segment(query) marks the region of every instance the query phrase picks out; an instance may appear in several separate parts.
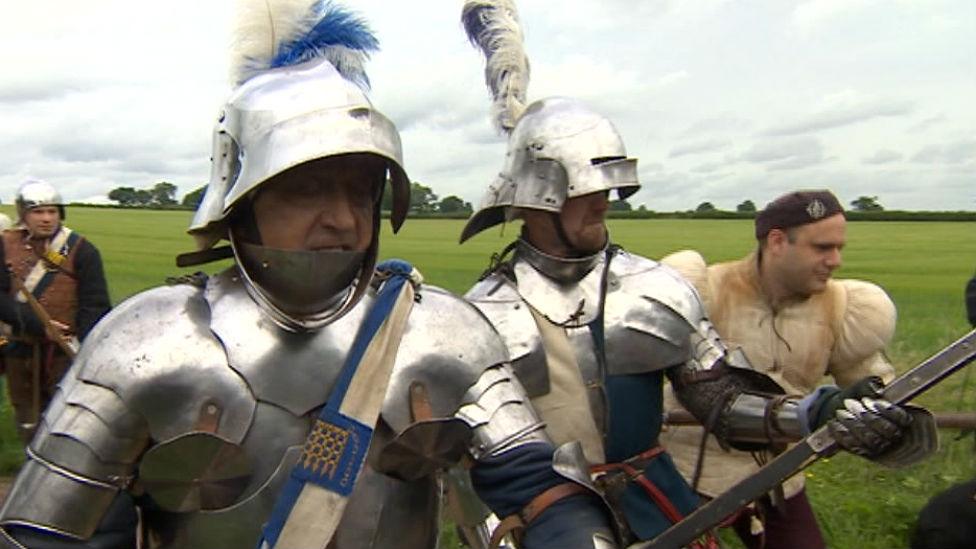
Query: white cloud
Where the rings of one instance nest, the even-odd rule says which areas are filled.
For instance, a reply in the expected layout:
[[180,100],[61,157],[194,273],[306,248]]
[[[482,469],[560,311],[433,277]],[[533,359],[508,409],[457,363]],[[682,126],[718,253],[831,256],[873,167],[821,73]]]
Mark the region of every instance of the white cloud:
[[901,160],[904,156],[902,153],[888,149],[879,149],[872,155],[863,159],[862,162],[866,164],[887,164]]
[[[972,186],[976,176],[971,155],[976,112],[972,105],[976,26],[971,0],[893,1],[854,0],[793,2],[569,0],[557,6],[546,0],[519,0],[532,66],[529,100],[560,94],[578,97],[609,117],[624,137],[629,155],[638,158],[644,191],[633,201],[657,210],[690,208],[706,199],[729,208],[749,197],[758,204],[798,186],[831,186],[853,198],[861,194],[878,195],[886,207],[975,208]],[[10,5],[0,21],[0,49],[17,54],[0,57],[0,166],[0,197],[7,199],[26,175],[50,178],[72,199],[101,196],[116,186],[146,187],[163,180],[179,184],[181,195],[207,181],[211,124],[228,89],[226,70],[230,0],[152,4],[128,0],[48,1]],[[368,64],[374,104],[401,127],[407,172],[442,196],[456,194],[475,204],[502,163],[506,144],[491,126],[480,55],[467,42],[458,24],[459,6],[439,0],[361,0],[353,4],[373,24],[383,48]]]
[[686,143],[673,147],[669,153],[669,157],[674,158],[682,156],[714,152],[724,150],[731,146],[731,142],[723,139],[710,139],[706,140]]
[[934,164],[967,164],[976,166],[976,140],[964,140],[957,142],[926,146],[912,156],[912,161],[917,163]]
[[833,20],[859,11],[870,5],[879,3],[881,0],[810,0],[800,3],[793,9],[792,22],[802,33],[810,33]]
[[782,136],[796,135],[841,127],[868,121],[877,118],[905,116],[912,112],[913,106],[911,102],[870,96],[853,91],[848,90],[825,97],[821,108],[814,113],[774,125],[763,131],[763,135]]
[[741,159],[749,162],[762,163],[775,162],[822,153],[823,147],[819,140],[807,137],[805,138],[777,139],[771,139],[759,142],[754,145],[742,155]]

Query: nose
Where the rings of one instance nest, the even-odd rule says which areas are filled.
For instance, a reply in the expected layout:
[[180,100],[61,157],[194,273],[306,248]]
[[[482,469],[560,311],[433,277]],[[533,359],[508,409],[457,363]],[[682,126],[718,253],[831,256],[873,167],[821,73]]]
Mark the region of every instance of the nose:
[[825,263],[831,270],[836,269],[840,267],[842,263],[842,259],[841,250],[838,248],[832,248],[827,254]]
[[322,226],[341,231],[355,228],[356,221],[353,209],[353,203],[348,193],[342,188],[336,188],[336,185],[331,187],[320,195],[318,221]]

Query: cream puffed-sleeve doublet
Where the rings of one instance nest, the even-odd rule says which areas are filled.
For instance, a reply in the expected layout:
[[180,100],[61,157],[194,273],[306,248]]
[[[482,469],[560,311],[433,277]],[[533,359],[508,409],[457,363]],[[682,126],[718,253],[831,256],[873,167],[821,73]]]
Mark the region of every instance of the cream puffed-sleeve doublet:
[[[829,382],[845,387],[868,375],[878,375],[887,382],[894,378],[894,369],[884,355],[884,348],[893,336],[896,319],[895,306],[884,290],[874,284],[858,280],[830,280],[825,291],[774,310],[760,291],[757,256],[753,253],[740,260],[707,266],[700,254],[692,251],[682,251],[665,257],[662,262],[673,267],[695,285],[702,297],[709,316],[726,345],[731,349],[741,348],[753,368],[770,376],[789,394],[803,395]],[[718,495],[759,468],[749,453],[722,450],[712,438],[708,443],[699,491],[711,496]],[[689,479],[693,474],[702,430],[698,427],[672,427],[662,434],[662,444],[668,448],[682,473]],[[785,482],[785,492],[788,497],[799,491],[804,483],[799,474]],[[679,406],[669,391],[666,400],[667,409]]]

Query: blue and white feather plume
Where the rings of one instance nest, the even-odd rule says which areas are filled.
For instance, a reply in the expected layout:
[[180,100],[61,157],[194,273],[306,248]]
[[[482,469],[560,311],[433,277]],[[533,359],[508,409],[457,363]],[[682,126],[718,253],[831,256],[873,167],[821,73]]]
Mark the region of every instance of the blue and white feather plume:
[[378,49],[378,41],[365,21],[353,12],[328,0],[240,0],[236,23],[234,28],[231,67],[233,82],[238,85],[266,70],[294,65],[317,58],[326,58],[342,76],[366,89],[370,86],[364,65],[370,54]]
[[485,80],[492,98],[492,114],[497,126],[507,133],[511,132],[516,122],[526,108],[526,97],[530,71],[528,58],[524,50],[523,36],[514,0],[466,0],[463,5],[461,20],[468,37],[472,43],[480,48],[486,59]]

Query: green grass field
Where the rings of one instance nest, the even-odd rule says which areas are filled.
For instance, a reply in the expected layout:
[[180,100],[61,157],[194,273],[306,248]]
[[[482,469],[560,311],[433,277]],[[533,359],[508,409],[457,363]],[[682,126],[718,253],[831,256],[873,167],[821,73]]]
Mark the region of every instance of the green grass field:
[[[848,245],[844,253],[845,263],[837,276],[870,279],[886,288],[899,308],[898,330],[888,355],[903,371],[968,331],[964,313],[963,288],[976,266],[976,223],[900,222],[860,222],[848,224]],[[942,448],[934,458],[908,469],[891,471],[843,454],[807,470],[810,494],[832,549],[884,549],[906,546],[916,512],[931,495],[955,482],[974,476],[974,434],[943,431]],[[114,303],[141,290],[162,283],[164,277],[180,273],[173,260],[177,253],[192,250],[192,240],[183,233],[191,215],[187,212],[71,208],[67,223],[88,237],[102,252]],[[503,247],[518,232],[514,226],[482,234],[462,246],[455,244],[463,222],[446,220],[410,220],[398,236],[391,235],[387,224],[382,233],[381,257],[405,257],[422,271],[428,282],[462,293],[487,265],[491,253]],[[615,241],[633,252],[655,258],[683,248],[696,248],[711,262],[737,258],[752,249],[751,222],[738,220],[613,220],[609,224]],[[938,410],[976,410],[976,396],[970,371],[957,374],[921,400],[927,405]],[[14,434],[8,407],[0,408],[0,470],[15,470],[22,453]],[[205,269],[213,273],[220,265],[209,265]]]

